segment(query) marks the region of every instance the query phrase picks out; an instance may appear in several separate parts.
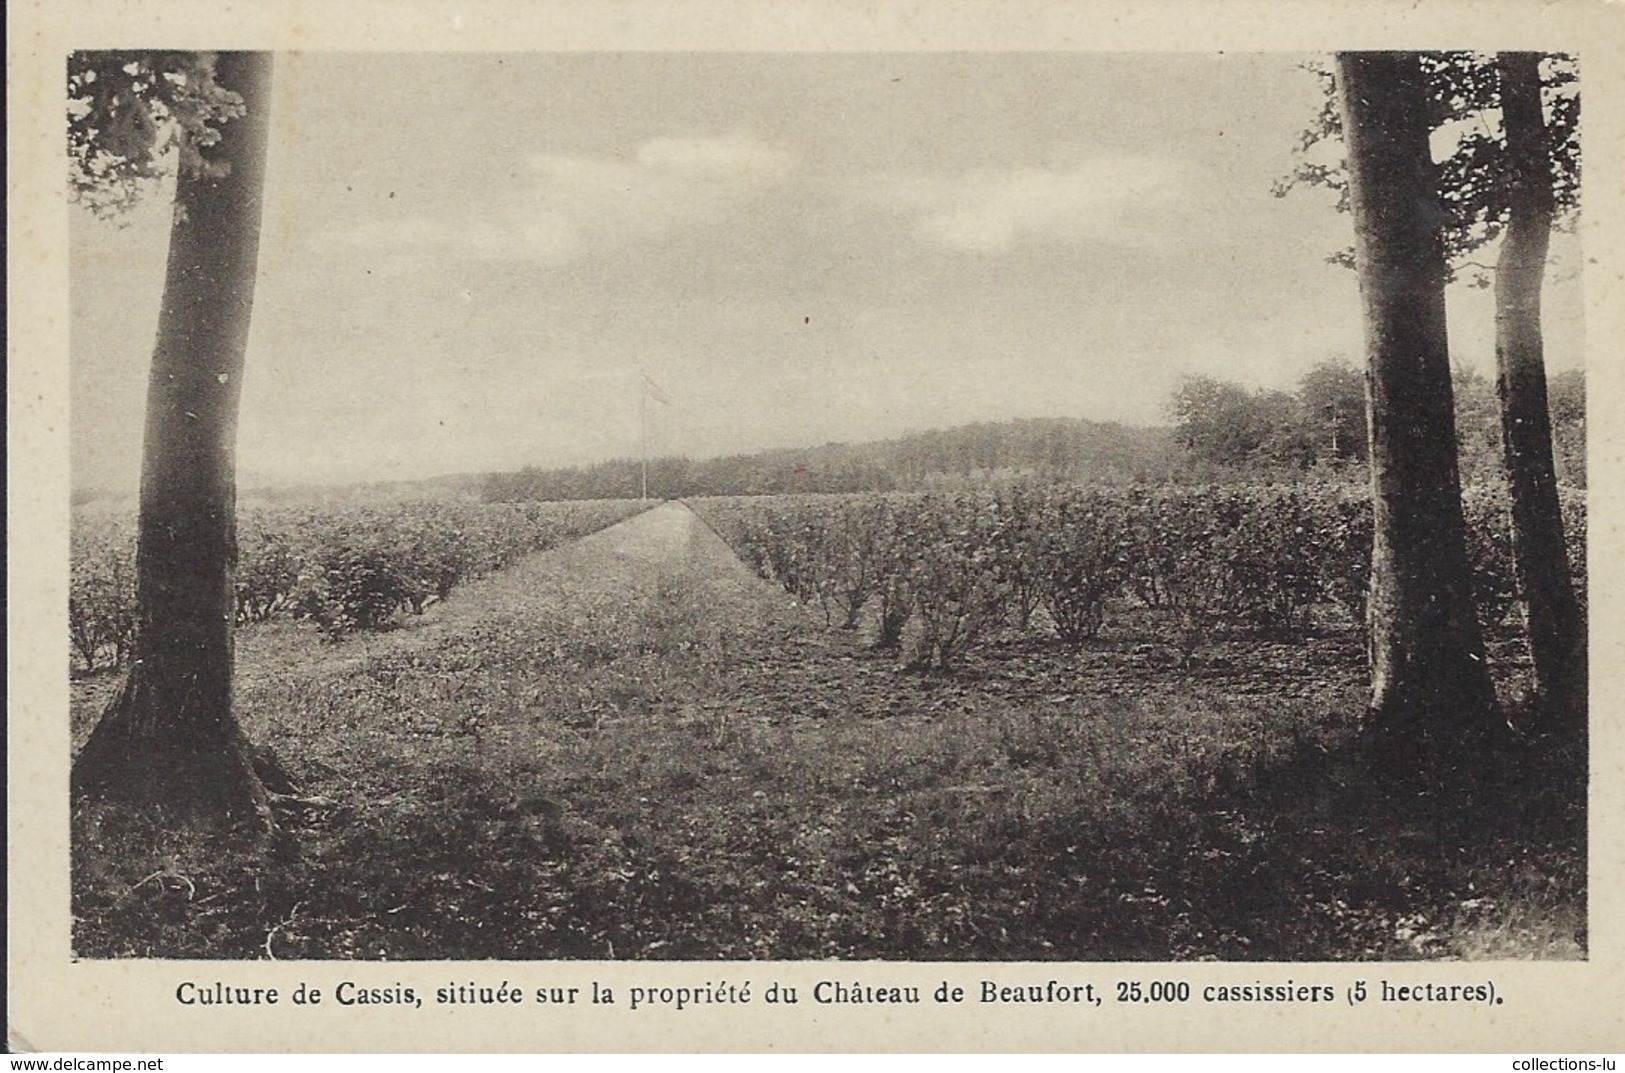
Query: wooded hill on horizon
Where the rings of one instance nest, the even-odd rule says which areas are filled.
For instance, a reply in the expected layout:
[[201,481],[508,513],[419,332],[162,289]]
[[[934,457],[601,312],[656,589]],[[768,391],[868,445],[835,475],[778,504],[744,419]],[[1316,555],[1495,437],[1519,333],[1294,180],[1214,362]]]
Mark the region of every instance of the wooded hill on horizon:
[[[696,460],[671,456],[648,459],[648,495],[657,498],[715,495],[745,495],[910,490],[968,478],[1026,475],[1084,483],[1113,483],[1164,478],[1179,459],[1173,428],[1133,426],[1074,418],[1031,418],[997,422],[982,422],[863,443],[832,442],[803,448],[782,448]],[[492,474],[485,479],[484,496],[492,501],[638,497],[643,477],[640,459],[623,458],[587,466],[554,468],[528,467],[513,473]]]
[[[1203,378],[1188,379],[1171,400],[1173,425],[1137,426],[1075,418],[1034,418],[969,424],[876,441],[776,449],[698,460],[666,456],[647,461],[647,493],[654,498],[735,495],[916,491],[944,485],[1022,477],[1081,484],[1230,480],[1242,476],[1284,476],[1322,466],[1364,466],[1366,437],[1362,373],[1346,363],[1328,361],[1307,372],[1296,392],[1254,388]],[[531,468],[483,477],[482,497],[491,501],[637,498],[644,478],[640,459],[624,458],[582,467]],[[1453,376],[1458,454],[1468,480],[1504,481],[1500,426],[1493,382],[1473,369],[1458,366]],[[1550,405],[1560,482],[1585,487],[1585,384],[1582,370],[1567,370],[1552,377]]]

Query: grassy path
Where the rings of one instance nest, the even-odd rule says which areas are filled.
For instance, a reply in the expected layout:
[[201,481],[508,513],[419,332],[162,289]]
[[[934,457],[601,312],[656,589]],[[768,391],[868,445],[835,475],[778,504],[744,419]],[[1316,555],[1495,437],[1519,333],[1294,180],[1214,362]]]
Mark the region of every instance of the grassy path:
[[729,548],[682,502],[670,501],[579,541],[571,548],[578,562],[584,558],[591,567],[609,565],[601,556],[610,555],[610,561],[662,563],[673,566],[681,564],[698,578],[712,580],[755,581],[754,576]]

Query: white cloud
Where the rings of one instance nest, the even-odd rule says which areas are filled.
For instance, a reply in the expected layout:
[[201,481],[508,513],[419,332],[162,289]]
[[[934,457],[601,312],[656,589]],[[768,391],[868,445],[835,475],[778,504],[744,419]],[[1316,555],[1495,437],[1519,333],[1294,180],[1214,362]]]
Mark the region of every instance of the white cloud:
[[861,199],[876,207],[913,218],[918,235],[932,242],[961,250],[984,252],[1002,250],[1023,241],[1136,245],[1158,240],[1171,232],[1168,225],[1184,215],[1195,205],[1186,169],[1177,162],[1144,157],[1116,156],[1094,158],[1066,168],[1032,167],[967,173],[959,176],[887,176],[873,182]]
[[774,183],[786,177],[793,166],[793,158],[786,150],[764,144],[745,135],[721,139],[673,138],[655,138],[641,145],[635,154],[638,164],[655,171],[695,178],[711,178],[735,184],[762,185]]
[[488,259],[521,259],[559,265],[588,250],[609,249],[662,238],[677,231],[724,222],[745,211],[765,191],[783,182],[795,168],[791,152],[743,134],[720,138],[654,138],[639,145],[630,156],[535,153],[526,159],[530,184],[483,214],[457,221],[422,216],[407,216],[358,224],[343,237],[352,244],[457,254]]

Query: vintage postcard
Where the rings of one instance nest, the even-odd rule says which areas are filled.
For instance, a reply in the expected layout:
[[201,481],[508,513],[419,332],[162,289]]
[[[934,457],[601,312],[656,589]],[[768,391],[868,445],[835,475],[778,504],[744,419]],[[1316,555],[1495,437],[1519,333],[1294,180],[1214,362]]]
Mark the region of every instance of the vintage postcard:
[[1618,648],[1624,16],[1608,2],[1292,3],[364,3],[311,7],[14,2],[8,44],[9,1045],[43,1051],[1618,1051],[1625,1042]]

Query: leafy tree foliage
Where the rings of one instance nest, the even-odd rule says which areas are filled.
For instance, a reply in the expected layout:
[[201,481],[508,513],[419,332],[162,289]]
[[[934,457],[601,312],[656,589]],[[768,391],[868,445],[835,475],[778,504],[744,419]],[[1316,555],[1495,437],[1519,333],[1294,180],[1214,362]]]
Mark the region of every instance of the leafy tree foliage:
[[1180,443],[1192,454],[1218,464],[1235,464],[1263,460],[1286,463],[1307,463],[1309,445],[1304,441],[1295,398],[1282,392],[1261,390],[1249,391],[1235,384],[1207,377],[1193,377],[1186,380],[1176,392],[1171,405]]
[[1366,454],[1363,384],[1358,373],[1345,363],[1329,359],[1304,375],[1296,392],[1255,389],[1210,377],[1190,377],[1177,388],[1169,404],[1176,426],[1176,440],[1191,457],[1213,465],[1267,469],[1301,469],[1317,462],[1334,464],[1363,459]]
[[103,217],[115,217],[158,188],[159,180],[179,172],[215,178],[224,177],[228,166],[208,151],[220,141],[221,125],[245,114],[243,96],[216,81],[216,56],[212,53],[173,51],[76,52],[69,57],[67,79],[70,188],[75,200]]
[[1300,380],[1296,396],[1315,447],[1315,457],[1336,462],[1364,460],[1369,455],[1363,377],[1351,364],[1340,360],[1326,360],[1314,366]]
[[1263,393],[1250,392],[1238,385],[1207,377],[1190,377],[1177,389],[1171,407],[1180,442],[1187,450],[1219,463],[1241,463],[1258,451],[1268,430],[1257,402]]
[[[1177,421],[1176,441],[1196,460],[1246,471],[1267,472],[1295,468],[1310,462],[1355,465],[1365,462],[1368,452],[1363,377],[1350,363],[1328,359],[1303,374],[1293,395],[1248,388],[1238,383],[1202,377],[1185,382],[1169,402]],[[1495,383],[1477,368],[1459,363],[1452,368],[1452,381],[1457,444],[1463,478],[1472,482],[1505,485],[1501,421]],[[1585,383],[1583,370],[1572,368],[1553,377],[1550,397],[1552,421],[1562,483],[1577,488],[1585,488]]]
[[[1513,202],[1513,165],[1500,119],[1500,84],[1494,54],[1452,51],[1419,54],[1426,85],[1428,118],[1436,143],[1443,142],[1449,150],[1436,170],[1441,210],[1440,236],[1446,256],[1456,270],[1471,269],[1476,282],[1486,286],[1485,266],[1471,262],[1471,254],[1502,236]],[[1578,65],[1572,55],[1550,54],[1542,64],[1542,96],[1547,113],[1546,138],[1558,227],[1573,228],[1579,211],[1580,166]],[[1298,187],[1322,187],[1336,192],[1338,212],[1350,212],[1348,170],[1331,66],[1313,61],[1304,67],[1319,80],[1323,90],[1321,107],[1299,137],[1293,170],[1274,184],[1273,193],[1282,198]],[[1353,268],[1353,245],[1329,255],[1327,261]]]
[[1548,398],[1552,423],[1553,443],[1559,479],[1565,484],[1581,488],[1586,487],[1586,395],[1584,370],[1568,369],[1554,375],[1548,380]]
[[1452,379],[1458,452],[1462,474],[1469,481],[1505,484],[1504,462],[1502,452],[1502,430],[1495,381],[1475,368],[1458,363],[1452,370]]

